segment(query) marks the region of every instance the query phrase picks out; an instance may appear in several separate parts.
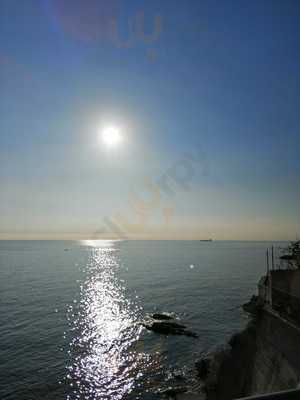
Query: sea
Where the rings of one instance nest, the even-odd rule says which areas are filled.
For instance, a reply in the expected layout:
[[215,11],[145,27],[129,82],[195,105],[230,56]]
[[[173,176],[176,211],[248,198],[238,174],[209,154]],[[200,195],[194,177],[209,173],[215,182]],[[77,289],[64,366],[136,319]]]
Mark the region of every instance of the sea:
[[[274,245],[275,265],[281,250],[288,244],[281,242],[211,241],[85,241],[0,241],[0,400],[40,400],[157,399],[160,392],[175,385],[188,386],[190,391],[197,390],[198,381],[195,369],[195,361],[206,351],[227,341],[232,334],[244,327],[248,320],[241,307],[257,290],[257,282],[266,271],[266,250]],[[154,312],[173,312],[174,318],[198,334],[198,338],[160,334],[149,331],[142,326],[142,321]]]

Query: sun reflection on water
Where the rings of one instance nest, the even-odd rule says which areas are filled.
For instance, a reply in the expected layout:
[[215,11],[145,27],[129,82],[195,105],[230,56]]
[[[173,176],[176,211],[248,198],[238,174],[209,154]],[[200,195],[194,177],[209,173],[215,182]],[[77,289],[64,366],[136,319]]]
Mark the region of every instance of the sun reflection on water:
[[142,352],[137,353],[133,350],[140,337],[142,327],[138,323],[141,308],[126,297],[124,287],[118,279],[116,273],[119,267],[119,250],[116,243],[111,242],[100,247],[92,246],[90,262],[86,270],[86,280],[80,287],[80,299],[68,308],[68,317],[71,327],[73,338],[70,343],[70,364],[68,368],[67,380],[70,387],[67,399],[122,399],[126,395],[131,392],[137,379],[141,377],[143,369],[143,365],[147,364],[147,355]]

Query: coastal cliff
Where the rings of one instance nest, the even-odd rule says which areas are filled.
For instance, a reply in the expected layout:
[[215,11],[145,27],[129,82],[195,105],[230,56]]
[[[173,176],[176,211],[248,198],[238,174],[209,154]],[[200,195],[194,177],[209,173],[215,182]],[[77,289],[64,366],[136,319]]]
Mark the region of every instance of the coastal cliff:
[[227,345],[206,354],[197,362],[199,376],[203,383],[203,388],[207,400],[230,400],[244,396],[278,391],[297,387],[300,380],[300,329],[296,326],[265,307],[261,307],[252,317],[247,326],[243,331],[232,336]]

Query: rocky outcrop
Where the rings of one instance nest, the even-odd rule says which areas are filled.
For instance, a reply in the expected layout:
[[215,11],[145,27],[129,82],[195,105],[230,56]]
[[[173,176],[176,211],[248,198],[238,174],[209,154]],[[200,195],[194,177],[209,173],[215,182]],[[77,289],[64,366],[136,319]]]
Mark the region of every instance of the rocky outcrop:
[[[243,331],[232,336],[227,345],[202,355],[196,364],[199,377],[202,381],[207,400],[228,400],[254,394],[271,392],[288,389],[295,388],[300,380],[300,329],[267,310],[262,310],[259,304],[259,312],[255,312],[251,320]],[[250,308],[257,311],[257,302],[253,298]]]
[[170,320],[174,319],[174,314],[169,313],[165,312],[161,312],[163,313],[156,313],[152,314],[151,318],[155,320]]
[[142,324],[145,328],[156,333],[158,333],[168,335],[172,334],[173,335],[183,335],[192,337],[196,338],[199,336],[194,332],[188,330],[186,326],[170,320],[158,320],[151,319],[144,321]]

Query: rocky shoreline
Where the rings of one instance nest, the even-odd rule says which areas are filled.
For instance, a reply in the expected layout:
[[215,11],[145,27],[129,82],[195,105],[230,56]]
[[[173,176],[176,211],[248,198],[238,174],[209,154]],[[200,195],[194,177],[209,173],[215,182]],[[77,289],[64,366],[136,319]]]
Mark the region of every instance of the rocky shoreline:
[[253,365],[253,355],[256,350],[255,346],[256,336],[256,321],[252,319],[244,330],[231,336],[230,340],[225,345],[217,347],[208,352],[203,354],[201,358],[195,363],[199,378],[202,382],[202,386],[203,398],[207,400],[231,400],[238,397],[243,396],[249,393],[249,379]]
[[[251,395],[296,388],[300,380],[300,329],[289,325],[286,321],[269,312],[257,296],[253,296],[249,302],[243,305],[243,309],[250,315],[249,322],[243,330],[232,335],[226,344],[214,348],[206,352],[202,352],[195,364],[194,370],[189,372],[192,379],[197,381],[192,388],[188,377],[176,376],[171,385],[160,389],[156,393],[163,398],[182,400],[190,399],[207,400],[230,400]],[[160,321],[159,333],[167,334],[165,329],[174,329],[173,334],[183,334],[182,332],[178,333],[177,329],[185,331],[186,327],[173,321],[173,318],[162,318],[154,321]],[[145,326],[150,330],[157,331],[149,327]],[[164,327],[167,322],[168,328]]]
[[201,394],[198,399],[211,400],[230,400],[247,396],[297,388],[300,381],[300,329],[266,308],[257,296],[253,296],[250,301],[243,306],[244,310],[250,314],[250,319],[246,327],[240,332],[233,335],[226,344],[201,355],[195,366],[201,383]]

